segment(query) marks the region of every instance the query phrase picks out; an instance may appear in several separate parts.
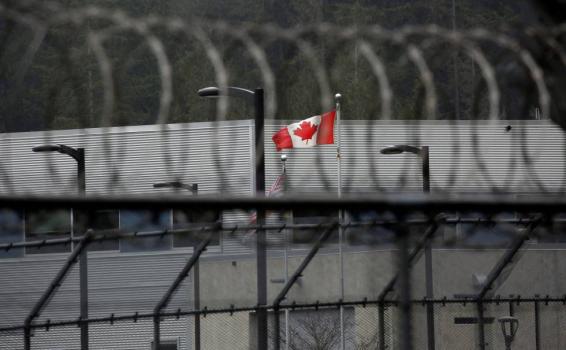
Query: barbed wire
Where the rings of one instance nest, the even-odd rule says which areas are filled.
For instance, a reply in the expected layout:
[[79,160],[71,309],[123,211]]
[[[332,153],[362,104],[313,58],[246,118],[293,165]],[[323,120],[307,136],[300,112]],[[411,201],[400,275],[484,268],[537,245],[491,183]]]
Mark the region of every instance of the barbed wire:
[[[503,30],[499,32],[477,29],[461,31],[448,30],[434,25],[422,26],[408,26],[391,30],[376,25],[351,27],[326,24],[305,25],[294,28],[283,28],[272,25],[242,24],[236,25],[220,21],[204,21],[197,18],[185,19],[151,16],[135,18],[120,10],[91,6],[69,9],[52,2],[35,2],[29,7],[12,7],[0,3],[0,15],[29,29],[32,35],[18,66],[17,80],[21,82],[30,68],[48,33],[60,24],[69,24],[85,34],[86,47],[96,60],[101,83],[102,101],[99,125],[107,130],[115,124],[114,111],[117,101],[117,64],[104,43],[128,32],[135,33],[149,49],[148,54],[153,57],[159,82],[159,99],[155,121],[161,128],[161,154],[167,173],[178,173],[172,158],[174,153],[169,144],[167,130],[175,91],[172,61],[164,43],[163,33],[183,35],[186,40],[197,40],[214,74],[214,84],[225,93],[230,83],[230,69],[225,61],[223,50],[213,37],[218,35],[236,40],[251,59],[266,96],[266,121],[275,125],[280,117],[279,111],[281,91],[277,84],[276,68],[269,60],[269,45],[280,40],[294,47],[312,72],[317,86],[321,112],[334,108],[330,69],[311,40],[336,42],[346,47],[353,44],[369,66],[369,72],[377,83],[376,95],[380,100],[379,115],[367,115],[366,138],[371,140],[370,125],[395,120],[393,104],[396,99],[389,61],[379,45],[390,44],[401,49],[398,59],[406,58],[416,69],[415,79],[422,90],[422,103],[416,98],[415,117],[437,121],[439,108],[439,88],[431,65],[446,52],[460,52],[479,68],[481,79],[474,93],[474,105],[484,105],[483,98],[485,92],[487,112],[486,117],[477,107],[468,131],[472,145],[464,144],[464,134],[452,135],[452,156],[447,169],[448,178],[446,190],[450,191],[457,182],[469,180],[469,173],[463,177],[460,159],[462,148],[470,147],[477,170],[474,180],[486,182],[491,190],[497,192],[510,190],[510,179],[517,179],[517,166],[524,170],[524,181],[529,181],[536,190],[545,193],[556,191],[556,186],[545,183],[546,178],[537,173],[538,160],[528,142],[528,126],[514,137],[513,147],[518,146],[518,155],[508,154],[509,162],[504,179],[493,171],[487,163],[482,141],[483,125],[497,126],[503,108],[499,66],[510,64],[526,72],[524,84],[535,91],[535,101],[530,101],[527,91],[522,95],[524,105],[539,107],[542,118],[551,118],[561,126],[564,122],[552,112],[553,96],[548,87],[548,80],[565,78],[545,71],[545,62],[540,59],[541,52],[532,50],[533,45],[543,45],[556,54],[563,69],[566,62],[566,53],[562,40],[564,25],[553,28],[533,27],[513,32]],[[118,141],[103,132],[102,139],[104,157],[108,171],[107,188],[115,190],[122,174]],[[323,164],[324,160],[321,152],[315,152],[317,173],[324,187],[332,188],[334,176]],[[220,150],[213,153],[217,175],[225,186],[229,181],[230,175]],[[220,93],[214,121],[221,122],[227,120],[230,98]],[[430,131],[422,128],[420,122],[413,122],[407,130],[416,144],[423,144],[423,134]],[[376,174],[376,158],[367,158],[368,175],[376,189],[382,188]],[[3,178],[4,186],[12,191],[17,188],[15,179],[8,175]],[[490,46],[502,53],[497,59],[508,58],[503,62],[493,62]],[[45,142],[53,142],[56,131],[45,132]],[[406,179],[411,169],[406,163],[402,170],[401,179]],[[344,178],[344,185],[354,184],[354,174]],[[561,173],[562,183],[557,190],[563,191],[566,180]],[[50,174],[56,176],[56,168],[50,162]],[[87,25],[93,19],[103,23],[96,26]],[[402,189],[409,185],[403,180],[400,184]],[[352,164],[363,161],[347,159]],[[262,154],[256,154],[256,161],[262,158]]]

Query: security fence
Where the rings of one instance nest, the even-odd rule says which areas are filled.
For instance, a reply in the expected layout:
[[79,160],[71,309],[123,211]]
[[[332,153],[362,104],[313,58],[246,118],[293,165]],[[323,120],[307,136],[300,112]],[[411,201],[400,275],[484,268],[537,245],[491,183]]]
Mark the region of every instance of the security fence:
[[[562,278],[566,176],[563,91],[565,75],[564,25],[494,30],[450,30],[429,25],[387,29],[380,26],[300,25],[295,28],[154,16],[134,16],[116,9],[95,6],[67,8],[56,2],[0,2],[2,62],[3,132],[17,121],[32,118],[34,132],[1,134],[0,166],[0,349],[430,349],[562,349],[566,343],[563,330],[566,284]],[[269,138],[291,119],[308,112],[333,115],[332,143],[311,148],[318,125],[307,123],[296,148],[279,156]],[[232,121],[245,111],[253,106],[254,120]],[[218,97],[210,109],[193,107],[208,97]],[[283,79],[292,71],[305,80],[298,85]],[[145,112],[134,124],[155,124],[132,127],[130,116]],[[251,91],[232,84],[260,86]],[[453,72],[455,85],[446,84]]]
[[[415,218],[402,221],[396,219],[368,222],[305,224],[279,224],[228,226],[220,223],[179,230],[139,233],[90,231],[82,237],[69,240],[47,240],[32,242],[17,242],[0,245],[2,250],[75,243],[72,252],[33,306],[28,309],[24,322],[1,328],[4,348],[74,348],[81,344],[81,331],[86,330],[91,348],[143,348],[159,342],[159,348],[260,348],[261,311],[266,314],[265,329],[268,348],[315,349],[395,349],[428,348],[448,349],[458,346],[473,349],[502,349],[513,344],[513,348],[560,348],[561,309],[566,303],[564,296],[548,295],[500,295],[495,293],[509,284],[513,290],[518,282],[541,279],[547,269],[550,276],[560,273],[560,266],[548,264],[542,257],[552,251],[553,259],[561,259],[560,250],[550,250],[538,256],[537,248],[543,243],[527,242],[534,239],[543,240],[552,233],[548,228],[561,222],[553,213],[562,205],[541,201],[536,204],[538,214],[512,219],[479,216],[469,219],[440,215],[433,219]],[[129,238],[148,239],[174,234],[192,235],[202,241],[174,272],[177,277],[150,294],[154,304],[145,306],[137,296],[107,299],[107,308],[99,304],[102,300],[96,287],[92,289],[90,317],[68,317],[78,313],[81,308],[68,283],[77,283],[77,276],[69,277],[70,272],[88,246],[99,241]],[[244,257],[232,257],[219,269],[216,262],[205,259],[200,262],[200,275],[194,275],[194,268],[213,235],[220,231],[263,231],[286,230],[290,228],[315,234],[308,237],[308,248],[287,257],[285,263],[290,273],[280,281],[271,280],[268,304],[254,305],[246,301],[246,291],[236,290],[241,286],[253,290],[249,284],[234,285],[230,282],[237,270],[226,270],[226,266],[242,265],[242,271],[254,275]],[[506,236],[508,244],[493,256],[481,253],[475,259],[495,260],[475,287],[466,294],[455,294],[429,298],[420,284],[423,277],[409,273],[427,266],[420,261],[431,241],[435,248],[429,252],[439,265],[450,261],[443,254],[457,254],[463,265],[477,262],[467,259],[461,249],[466,238],[461,236],[447,252],[443,252],[448,240],[438,235],[439,228],[473,221],[477,227],[488,227],[492,236],[500,235],[493,228],[503,224],[515,227]],[[335,276],[314,276],[323,272],[350,275],[349,283],[363,283],[369,276],[359,272],[360,247],[337,249],[336,245],[326,242],[333,232],[358,227],[380,227],[392,230],[391,243],[398,246],[386,249],[364,246],[363,253],[376,264],[367,268],[369,272],[388,276],[385,282],[354,288],[357,293],[367,293],[364,298],[358,298],[326,290],[324,280]],[[332,207],[348,204],[348,208],[386,207],[397,217],[417,209],[432,213],[446,206],[457,208],[463,204],[428,199],[421,201],[396,201],[393,207],[382,201],[363,200],[316,201],[318,205]],[[230,200],[201,199],[197,201],[168,202],[169,206],[228,208]],[[303,205],[286,198],[275,200],[250,199],[248,205],[279,209]],[[472,211],[496,212],[495,203],[488,201],[468,201],[465,206]],[[534,203],[513,201],[501,206],[507,210],[532,211]],[[144,201],[113,200],[111,205],[138,208],[157,205]],[[129,298],[133,301],[133,312],[102,314],[103,309],[122,308]],[[41,199],[12,200],[12,207],[39,205]],[[425,273],[426,278],[443,279],[428,273],[446,274],[457,283],[458,276],[437,268]],[[396,257],[393,269],[384,268],[379,262],[384,255]],[[530,260],[529,254],[537,255],[538,266],[519,266],[521,259]],[[90,207],[89,200],[64,199],[82,209]],[[562,282],[553,287],[545,279],[543,289],[563,291]],[[190,272],[192,287],[200,284],[200,289],[183,289],[181,285],[187,281]],[[268,257],[267,269],[276,268],[279,257]],[[435,291],[448,292],[447,282],[436,282]],[[152,289],[139,281],[136,293],[141,294]],[[91,251],[89,267],[100,270]],[[231,295],[229,307],[213,307],[226,301],[226,295]],[[517,281],[508,281],[512,273],[520,275]],[[99,199],[96,205],[107,205],[109,200]],[[7,293],[16,303],[24,300]],[[342,267],[327,267],[333,261]],[[89,283],[98,283],[90,276]],[[58,295],[65,298],[61,305]]]

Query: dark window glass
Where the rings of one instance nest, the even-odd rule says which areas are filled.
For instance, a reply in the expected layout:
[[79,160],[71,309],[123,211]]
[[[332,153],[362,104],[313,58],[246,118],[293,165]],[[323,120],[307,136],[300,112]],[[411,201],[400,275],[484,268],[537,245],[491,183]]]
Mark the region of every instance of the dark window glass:
[[[178,341],[176,340],[161,340],[159,346],[159,350],[177,350],[178,348]],[[154,349],[153,342],[152,340],[150,349]]]
[[[71,237],[71,214],[69,209],[47,209],[45,210],[36,210],[26,212],[25,223],[25,235],[26,241],[32,241]],[[36,247],[27,247],[25,251],[28,254],[54,253],[71,252],[71,244],[59,244],[50,246]]]
[[[332,210],[308,209],[303,209],[299,210],[294,210],[292,213],[294,224],[328,224],[336,222],[338,219],[338,211]],[[305,243],[310,243],[316,241],[322,234],[324,230],[320,228],[312,228],[310,229],[297,229],[293,230],[293,242],[298,244]],[[326,241],[328,243],[337,243],[339,237],[337,229]]]
[[518,214],[511,212],[505,212],[492,216],[487,216],[482,213],[468,212],[466,213],[446,213],[448,222],[439,227],[437,237],[442,237],[444,245],[451,246],[476,248],[487,247],[502,247],[506,246],[512,242],[519,229],[523,227],[513,222],[505,222],[519,218]]
[[561,213],[554,216],[552,224],[546,225],[539,225],[534,232],[538,233],[538,241],[546,243],[562,243],[566,242],[566,213]]
[[[196,228],[204,226],[208,226],[220,220],[220,214],[218,211],[204,210],[173,210],[173,229]],[[203,238],[208,237],[209,231],[200,232],[196,231],[181,233],[174,234],[173,241],[174,247],[193,247],[199,244]],[[213,232],[212,240],[210,245],[219,245],[220,239],[219,241],[220,232]]]
[[[129,210],[120,211],[120,230],[126,232],[140,232],[163,231],[171,228],[171,211]],[[120,240],[120,251],[125,252],[148,251],[164,250],[171,249],[172,243],[171,235],[162,235],[164,236],[149,237],[129,238]]]
[[362,211],[347,211],[345,217],[345,222],[350,222],[355,224],[345,230],[345,236],[348,243],[354,245],[368,245],[388,243],[394,243],[395,234],[394,229],[389,225],[383,224],[394,219],[390,213],[382,213],[372,210],[364,210]]
[[[86,213],[74,210],[74,236],[82,236],[87,229],[91,229],[96,232],[111,235],[119,230],[119,211],[110,209],[108,210],[96,210]],[[119,248],[119,240],[105,240],[103,241],[98,241],[90,243],[88,250],[91,251],[118,250]]]
[[[23,213],[14,210],[6,209],[0,209],[0,243],[4,243],[21,242],[23,239]],[[0,258],[15,257],[19,257],[23,256],[23,248],[12,248],[8,250],[4,249],[0,250]]]

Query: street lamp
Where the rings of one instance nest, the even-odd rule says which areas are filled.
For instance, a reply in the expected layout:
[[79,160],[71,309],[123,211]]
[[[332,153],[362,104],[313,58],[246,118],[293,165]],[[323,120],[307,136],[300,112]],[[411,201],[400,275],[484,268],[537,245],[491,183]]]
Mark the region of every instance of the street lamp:
[[[57,145],[47,145],[37,146],[32,148],[32,152],[58,152],[72,157],[77,163],[77,181],[79,194],[84,195],[86,191],[85,162],[85,153],[84,148],[75,148],[62,144]],[[87,249],[84,249],[81,253],[79,259],[80,309],[80,316],[82,320],[88,320],[88,284]],[[88,350],[88,323],[83,321],[80,325],[81,332],[81,350]]]
[[192,194],[196,195],[198,192],[198,184],[194,183],[190,185],[183,183],[179,181],[172,181],[170,182],[154,183],[153,186],[155,188],[166,188],[185,189],[191,191]]
[[33,147],[32,150],[34,152],[57,152],[68,155],[77,161],[77,177],[78,189],[80,194],[84,194],[86,189],[85,168],[85,157],[84,148],[75,148],[60,144],[58,145],[45,145]]
[[504,338],[506,350],[511,350],[511,344],[513,341],[516,333],[518,329],[518,319],[514,317],[510,316],[506,316],[498,319],[501,325],[501,327]]
[[395,145],[393,146],[388,146],[380,150],[380,154],[389,155],[405,153],[410,153],[415,154],[421,157],[422,165],[422,170],[423,192],[430,192],[430,176],[429,153],[429,147],[427,146],[418,147],[407,145]]
[[[225,89],[220,89],[217,87],[208,87],[198,90],[199,96],[207,98],[216,98],[224,94],[235,97],[243,98],[249,101],[252,100],[255,108],[255,116],[254,120],[255,128],[255,148],[256,160],[255,171],[256,195],[265,193],[265,158],[263,138],[264,130],[264,92],[262,88],[257,88],[253,90],[230,86]],[[265,235],[265,231],[262,227],[265,221],[265,209],[257,210],[256,250],[257,278],[257,302],[258,306],[263,306],[267,305],[267,273]],[[267,349],[268,345],[267,312],[266,308],[258,308],[257,314],[257,349]]]
[[[429,153],[429,146],[423,146],[419,147],[408,145],[395,145],[391,146],[388,146],[380,150],[380,153],[386,155],[392,155],[404,153],[411,153],[420,156],[422,164],[422,182],[423,192],[427,193],[430,192],[430,176]],[[427,299],[431,300],[434,298],[433,289],[432,253],[429,240],[426,240],[424,245],[425,255],[425,274]],[[435,350],[434,316],[434,306],[430,301],[427,305],[427,328],[428,350]]]

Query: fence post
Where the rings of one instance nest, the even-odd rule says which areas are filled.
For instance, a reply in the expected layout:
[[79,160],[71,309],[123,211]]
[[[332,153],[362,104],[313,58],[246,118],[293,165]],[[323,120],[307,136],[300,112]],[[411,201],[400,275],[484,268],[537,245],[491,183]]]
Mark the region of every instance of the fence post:
[[401,346],[400,350],[412,350],[411,308],[411,288],[410,273],[409,248],[409,233],[406,227],[400,227],[396,237],[398,249],[399,282],[400,297],[399,304],[401,315],[399,325],[399,338]]
[[478,300],[477,305],[478,320],[479,342],[479,349],[481,350],[485,350],[485,338],[484,319],[484,315],[483,302],[480,300]]
[[154,335],[153,344],[153,350],[159,350],[160,344],[160,311],[158,311],[158,313],[153,315],[153,324],[154,332],[153,337]]
[[[194,298],[194,310],[200,310],[200,280],[199,261],[197,260],[193,267],[193,276]],[[196,313],[194,316],[194,350],[201,350],[201,336],[200,313]]]
[[379,345],[379,350],[386,350],[385,339],[385,319],[384,321],[385,313],[385,308],[384,301],[380,300],[378,304],[378,313],[379,321],[378,319]]
[[279,312],[279,308],[280,307],[276,306],[273,309],[273,315],[274,319],[273,328],[273,349],[275,350],[279,350],[280,348],[280,327]]
[[31,327],[28,325],[27,324],[24,328],[24,349],[27,350],[31,350]]
[[[540,350],[540,321],[539,316],[540,318],[539,309],[539,304],[538,300],[534,302],[534,312],[535,332],[535,350]],[[534,296],[538,299],[538,295]]]

